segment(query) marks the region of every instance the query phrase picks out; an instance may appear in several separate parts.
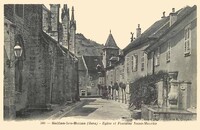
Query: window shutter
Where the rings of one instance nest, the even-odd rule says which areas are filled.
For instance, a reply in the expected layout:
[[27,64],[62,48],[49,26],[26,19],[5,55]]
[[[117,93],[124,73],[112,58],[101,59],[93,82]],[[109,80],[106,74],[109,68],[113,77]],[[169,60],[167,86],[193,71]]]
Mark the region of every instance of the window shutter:
[[138,55],[136,55],[136,70],[137,72],[138,64]]
[[184,41],[185,39],[184,44],[185,42],[184,47],[184,52],[185,56],[189,56],[191,53],[191,29],[190,25],[189,25],[185,27],[184,34]]
[[134,71],[137,71],[138,63],[138,55],[134,54]]
[[157,65],[160,65],[160,47],[158,47],[157,58]]

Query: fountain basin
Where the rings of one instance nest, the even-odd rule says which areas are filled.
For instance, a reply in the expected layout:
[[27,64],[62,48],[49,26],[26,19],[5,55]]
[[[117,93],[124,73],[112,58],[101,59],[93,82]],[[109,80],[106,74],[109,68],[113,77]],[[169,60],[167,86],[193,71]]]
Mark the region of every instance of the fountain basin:
[[172,109],[168,107],[161,107],[161,108],[155,105],[156,106],[148,105],[142,105],[142,110],[141,115],[142,119],[147,120],[195,120],[196,117],[196,113],[190,112],[191,111],[176,109]]

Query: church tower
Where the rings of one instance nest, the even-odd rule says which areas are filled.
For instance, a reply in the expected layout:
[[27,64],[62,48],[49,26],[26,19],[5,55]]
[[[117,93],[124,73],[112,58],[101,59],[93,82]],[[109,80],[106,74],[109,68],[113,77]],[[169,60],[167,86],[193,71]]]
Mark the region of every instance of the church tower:
[[76,55],[76,46],[75,42],[76,28],[76,22],[74,18],[74,7],[72,7],[72,11],[70,25],[70,41],[69,50]]
[[119,48],[116,43],[114,39],[112,33],[111,35],[111,30],[110,33],[108,37],[104,47],[103,50],[103,63],[105,68],[108,68],[106,67],[110,66],[110,61],[111,57],[118,57],[119,53]]
[[50,4],[51,18],[51,35],[56,41],[60,41],[58,40],[59,38],[58,34],[59,20],[59,14],[60,4]]
[[63,32],[62,45],[66,47],[67,49],[68,47],[69,42],[70,38],[69,40],[70,36],[70,29],[69,31],[70,26],[70,22],[69,11],[69,7],[68,9],[67,4],[64,4],[64,6],[62,10],[61,16],[62,24]]

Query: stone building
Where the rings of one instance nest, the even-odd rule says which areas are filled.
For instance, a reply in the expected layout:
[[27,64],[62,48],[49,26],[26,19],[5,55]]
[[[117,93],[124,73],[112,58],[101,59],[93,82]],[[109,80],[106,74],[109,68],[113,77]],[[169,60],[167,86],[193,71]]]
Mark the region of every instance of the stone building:
[[[169,16],[170,19],[168,28],[158,39],[158,40],[145,49],[149,58],[148,59],[148,64],[150,68],[148,67],[149,73],[155,73],[161,70],[169,73],[172,77],[168,81],[170,86],[166,87],[161,80],[157,85],[159,91],[158,94],[158,104],[163,107],[172,107],[175,109],[184,110],[192,113],[187,115],[196,114],[197,102],[197,7],[195,6],[191,7],[187,6],[175,12],[175,9],[173,9]],[[175,95],[177,95],[175,100],[177,100],[177,104],[171,104],[170,99]],[[169,102],[165,101],[168,97]],[[184,118],[187,119],[187,116]]]
[[[157,95],[157,102],[156,100],[158,106],[167,110],[159,113],[156,108],[144,107],[142,109],[142,114],[144,119],[153,120],[157,119],[166,120],[183,119],[187,120],[196,118],[196,114],[197,96],[197,37],[197,17],[196,6],[191,7],[187,6],[182,8],[177,11],[173,8],[169,16],[165,16],[165,12],[163,12],[163,15],[160,20],[157,21],[153,24],[145,31],[142,34],[139,24],[136,30],[136,34],[137,34],[135,39],[132,37],[131,43],[126,47],[122,50],[123,57],[120,63],[117,62],[107,69],[107,78],[106,76],[107,83],[112,81],[116,82],[117,79],[126,84],[126,88],[127,102],[129,102],[129,98],[131,93],[129,91],[129,85],[142,78],[146,76],[154,75],[160,72],[168,73],[167,74],[169,77],[167,79],[163,77],[162,80],[156,83]],[[171,104],[171,99],[176,99],[176,104]],[[116,70],[120,69],[118,68],[122,69],[119,75]],[[123,95],[117,94],[119,95],[118,99]],[[162,113],[163,112],[169,115],[167,116]],[[121,78],[117,78],[120,76],[121,74]]]
[[98,85],[99,83],[99,76],[97,69],[97,65],[103,66],[102,60],[102,56],[83,56],[79,58],[79,82],[80,96],[100,96],[99,93]]
[[112,60],[116,60],[117,56],[118,58],[119,52],[119,48],[116,43],[114,39],[112,33],[111,35],[111,30],[110,33],[108,37],[104,47],[103,48],[103,64],[106,69],[109,65],[110,67],[110,62],[111,64],[110,60],[111,58],[115,58]]
[[[78,64],[76,56],[66,48],[60,44],[59,37],[60,34],[64,34],[57,28],[60,28],[59,17],[59,5],[51,5],[51,9],[49,10],[43,5],[32,5],[8,4],[4,6],[4,68],[4,119],[13,119],[17,116],[22,114],[31,109],[49,109],[52,103],[61,104],[68,101],[74,101],[78,100],[78,83],[77,85],[78,77]],[[13,49],[15,45],[19,45],[22,49],[22,55],[19,59],[14,56],[14,51]]]
[[[110,30],[110,33],[106,41],[105,45],[103,49],[103,66],[105,70],[105,73],[104,78],[105,78],[104,82],[108,92],[108,96],[113,99],[119,99],[119,93],[118,86],[120,82],[120,79],[121,67],[117,68],[118,67],[118,63],[121,64],[121,57],[119,57],[120,55],[120,49],[117,45]],[[117,88],[113,88],[115,87],[116,84],[117,86]]]
[[61,14],[61,22],[59,21],[60,17],[60,5],[58,4],[50,4],[50,10],[43,6],[43,28],[44,32],[45,32],[57,41],[64,47],[68,49],[75,55],[76,55],[76,40],[75,42],[76,36],[76,21],[74,15],[74,7],[72,7],[71,18],[70,20],[70,11],[67,5],[68,4],[64,4]]

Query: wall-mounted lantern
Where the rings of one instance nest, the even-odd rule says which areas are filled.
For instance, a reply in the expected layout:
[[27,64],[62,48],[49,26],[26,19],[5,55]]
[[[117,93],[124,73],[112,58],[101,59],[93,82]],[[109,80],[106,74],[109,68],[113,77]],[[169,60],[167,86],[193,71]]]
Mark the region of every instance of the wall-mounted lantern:
[[20,44],[17,42],[17,43],[14,47],[14,54],[16,58],[14,59],[16,60],[11,61],[9,58],[7,61],[7,65],[9,68],[13,67],[14,64],[18,61],[22,54],[22,47],[18,45]]

